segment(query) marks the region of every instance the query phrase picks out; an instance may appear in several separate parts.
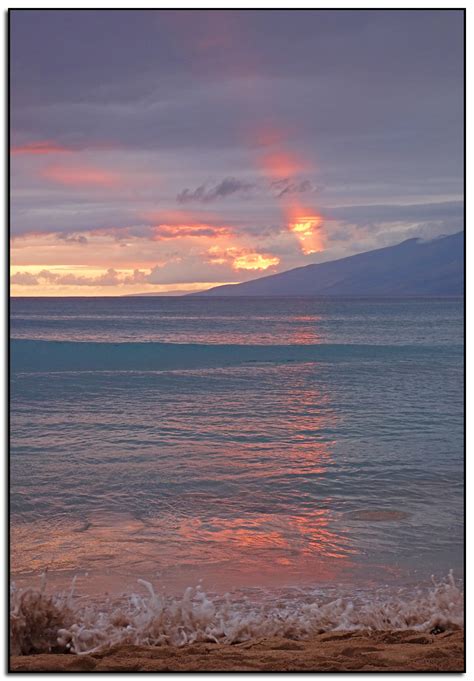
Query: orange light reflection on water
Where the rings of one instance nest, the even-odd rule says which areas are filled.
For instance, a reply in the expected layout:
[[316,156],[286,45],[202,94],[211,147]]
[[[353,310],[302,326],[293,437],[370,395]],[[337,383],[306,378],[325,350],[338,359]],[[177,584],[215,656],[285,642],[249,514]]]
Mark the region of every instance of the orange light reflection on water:
[[291,342],[296,345],[318,344],[324,342],[324,336],[321,330],[320,324],[323,320],[322,315],[300,315],[292,317],[291,336]]
[[[221,582],[225,588],[241,584],[289,583],[295,580],[334,580],[351,569],[356,549],[353,530],[348,527],[344,514],[334,512],[335,501],[328,492],[326,477],[333,463],[331,441],[327,435],[337,428],[338,418],[331,406],[331,397],[318,373],[289,365],[279,368],[280,378],[293,386],[275,396],[272,430],[260,434],[262,423],[258,414],[249,415],[245,423],[239,417],[224,426],[221,420],[207,422],[210,437],[224,427],[227,441],[222,441],[209,466],[209,447],[205,446],[201,455],[197,450],[189,460],[197,481],[214,479],[211,485],[182,490],[172,503],[157,498],[153,513],[148,517],[114,513],[91,513],[78,522],[65,517],[53,522],[32,523],[15,527],[12,536],[12,566],[14,574],[38,574],[47,569],[58,574],[83,572],[141,577],[161,575],[171,583],[178,578],[192,582],[204,576],[211,586]],[[235,413],[242,407],[236,400]]]

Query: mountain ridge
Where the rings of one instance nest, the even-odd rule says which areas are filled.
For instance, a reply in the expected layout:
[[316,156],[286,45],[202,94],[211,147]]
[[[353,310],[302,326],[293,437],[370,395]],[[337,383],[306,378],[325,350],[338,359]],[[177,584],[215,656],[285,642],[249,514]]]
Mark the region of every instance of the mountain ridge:
[[238,284],[230,284],[214,287],[205,291],[188,294],[201,297],[224,296],[277,296],[324,295],[462,295],[464,291],[464,231],[449,235],[427,240],[414,237],[393,246],[384,247],[322,263],[307,265]]

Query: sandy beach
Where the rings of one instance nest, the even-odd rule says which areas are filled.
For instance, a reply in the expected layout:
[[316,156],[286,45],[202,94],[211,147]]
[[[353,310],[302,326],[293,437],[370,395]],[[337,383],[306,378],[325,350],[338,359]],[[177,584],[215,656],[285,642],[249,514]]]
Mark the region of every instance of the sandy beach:
[[92,655],[50,654],[15,656],[11,658],[10,671],[15,672],[51,671],[56,672],[95,672],[122,671],[126,672],[153,671],[386,671],[427,671],[462,672],[464,668],[464,632],[459,630],[434,635],[411,631],[375,632],[331,632],[318,635],[306,641],[297,641],[281,638],[261,638],[234,645],[203,643],[190,645],[180,648],[166,646],[148,647],[121,645]]

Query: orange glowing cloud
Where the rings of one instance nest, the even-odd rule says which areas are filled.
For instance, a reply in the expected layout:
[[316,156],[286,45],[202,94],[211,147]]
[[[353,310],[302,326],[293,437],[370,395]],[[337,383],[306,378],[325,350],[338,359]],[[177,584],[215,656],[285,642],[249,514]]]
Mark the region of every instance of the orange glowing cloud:
[[62,185],[76,187],[88,187],[94,186],[110,188],[118,186],[122,183],[122,178],[120,174],[92,166],[77,166],[56,165],[49,166],[42,171],[42,175],[46,178]]
[[69,152],[71,149],[67,147],[59,145],[54,142],[48,141],[38,141],[12,147],[10,151],[12,155],[44,155],[48,154]]
[[226,226],[215,226],[204,223],[192,223],[188,224],[178,224],[174,225],[164,224],[157,225],[153,227],[153,240],[159,241],[160,240],[180,238],[190,237],[194,238],[205,237],[209,238],[229,235],[231,232],[230,228]]
[[208,261],[213,264],[230,264],[233,270],[259,270],[263,271],[276,266],[280,263],[280,258],[271,254],[264,254],[253,251],[249,249],[240,249],[236,247],[232,247],[222,248],[218,246],[213,246],[208,251]]
[[289,224],[290,231],[294,233],[299,240],[302,252],[307,255],[325,250],[321,232],[322,220],[321,216],[317,215],[297,214]]
[[156,241],[178,239],[190,239],[195,240],[204,239],[218,240],[227,239],[234,234],[234,230],[230,225],[220,223],[217,216],[214,212],[199,211],[199,217],[191,211],[178,209],[174,210],[144,212],[141,216],[144,220],[151,225],[152,240]]
[[[280,200],[283,213],[287,222],[288,228],[298,239],[302,252],[307,255],[325,250],[321,232],[322,222],[321,216],[306,208],[302,208],[294,195],[311,187],[309,180],[301,181],[301,173],[312,169],[311,165],[297,153],[288,150],[288,144],[284,144],[287,136],[284,131],[270,124],[265,128],[258,130],[254,138],[257,147],[261,147],[257,157],[257,162],[260,168],[266,176],[273,181],[272,186],[282,190],[276,192],[276,198]],[[291,184],[282,185],[283,182]]]
[[235,258],[232,264],[233,269],[238,270],[265,270],[278,265],[280,261],[279,257],[266,254],[262,254],[253,252],[248,252],[240,255]]

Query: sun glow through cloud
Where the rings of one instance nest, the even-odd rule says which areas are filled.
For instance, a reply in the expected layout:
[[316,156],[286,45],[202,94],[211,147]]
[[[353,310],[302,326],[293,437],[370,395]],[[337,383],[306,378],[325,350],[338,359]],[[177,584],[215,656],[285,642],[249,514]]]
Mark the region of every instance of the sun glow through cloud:
[[270,123],[266,128],[259,129],[253,137],[257,150],[257,164],[262,172],[278,190],[276,196],[280,203],[282,213],[287,223],[287,229],[297,237],[302,254],[310,255],[324,250],[324,243],[322,235],[322,218],[310,209],[302,208],[299,201],[288,188],[312,189],[312,183],[301,174],[314,171],[314,165],[304,158],[302,154],[290,149],[289,133]]
[[296,154],[282,151],[275,151],[263,155],[262,160],[262,165],[268,176],[274,179],[284,179],[293,177],[307,169],[309,167]]
[[277,256],[265,255],[258,253],[247,253],[236,257],[233,262],[232,267],[237,270],[241,269],[248,270],[265,270],[269,268],[274,267],[279,264],[280,260]]
[[196,223],[194,224],[180,224],[174,225],[162,224],[158,225],[153,228],[154,235],[153,239],[158,240],[185,238],[216,237],[230,234],[230,228],[223,226],[215,226],[202,223]]
[[246,249],[235,247],[221,247],[217,245],[208,249],[208,259],[210,263],[220,265],[229,263],[233,270],[261,270],[263,271],[278,265],[280,261],[279,257],[268,254],[264,254]]
[[302,252],[306,255],[322,251],[324,249],[322,237],[319,231],[322,223],[322,218],[317,215],[303,215],[296,218],[294,222],[289,222],[289,228],[297,237],[300,243]]

